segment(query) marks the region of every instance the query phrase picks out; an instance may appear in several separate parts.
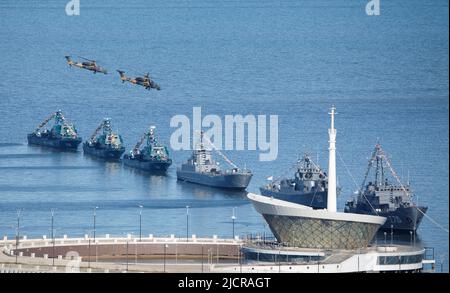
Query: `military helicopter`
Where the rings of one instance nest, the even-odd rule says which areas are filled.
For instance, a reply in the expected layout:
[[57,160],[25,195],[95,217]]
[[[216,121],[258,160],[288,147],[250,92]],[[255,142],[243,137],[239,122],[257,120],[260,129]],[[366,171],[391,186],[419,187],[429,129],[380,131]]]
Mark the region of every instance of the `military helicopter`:
[[133,84],[140,85],[144,87],[148,90],[152,89],[161,90],[160,86],[154,81],[149,77],[149,73],[148,73],[141,77],[130,78],[130,77],[125,76],[125,72],[121,70],[116,71],[120,74],[120,78],[123,84],[125,81],[129,82]]
[[74,66],[79,68],[86,69],[92,71],[93,71],[94,74],[98,72],[100,73],[107,74],[107,70],[97,65],[96,61],[81,57],[79,58],[86,60],[85,62],[77,62],[72,60],[71,57],[72,56],[65,56],[66,59],[69,66]]

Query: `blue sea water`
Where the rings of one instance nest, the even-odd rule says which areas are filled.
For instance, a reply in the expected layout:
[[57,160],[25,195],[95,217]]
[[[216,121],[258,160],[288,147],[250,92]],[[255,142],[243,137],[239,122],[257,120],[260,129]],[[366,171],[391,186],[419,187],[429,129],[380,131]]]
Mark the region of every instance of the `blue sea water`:
[[[123,136],[128,148],[132,147],[149,124],[156,124],[159,139],[167,144],[174,128],[170,128],[170,117],[181,114],[191,116],[193,106],[201,106],[203,114],[279,115],[279,151],[277,161],[260,163],[257,151],[227,151],[227,155],[239,165],[249,167],[255,173],[248,190],[256,193],[269,175],[283,175],[303,152],[318,154],[320,165],[327,167],[327,148],[328,108],[335,103],[339,113],[336,119],[338,158],[338,180],[343,189],[338,201],[340,210],[361,183],[369,155],[378,139],[389,154],[399,174],[406,180],[408,172],[419,203],[429,207],[428,215],[448,229],[449,168],[448,113],[448,1],[381,1],[381,15],[369,17],[365,12],[366,0],[244,1],[145,1],[81,0],[80,15],[69,17],[65,12],[66,0],[2,1],[0,7],[0,235],[15,236],[16,210],[22,208],[20,233],[32,236],[50,234],[50,209],[56,209],[56,234],[80,235],[92,232],[93,208],[97,206],[97,235],[106,233],[121,235],[139,232],[139,205],[143,205],[143,232],[158,235],[186,235],[186,205],[190,206],[189,233],[205,236],[216,234],[226,236],[232,235],[231,213],[236,206],[236,233],[241,235],[269,230],[242,193],[228,192],[177,182],[175,168],[190,155],[188,151],[171,151],[174,163],[166,177],[153,176],[86,157],[80,153],[62,153],[26,146],[26,136],[42,119],[57,109],[62,109],[84,138],[88,137],[103,117],[112,117],[114,126]],[[438,264],[448,271],[448,233],[425,218],[417,234],[424,245],[434,247]],[[119,81],[115,69],[122,69],[132,76],[150,72],[162,86],[162,91],[148,91]],[[67,67],[64,55],[82,56],[95,59],[110,71],[107,76]]]

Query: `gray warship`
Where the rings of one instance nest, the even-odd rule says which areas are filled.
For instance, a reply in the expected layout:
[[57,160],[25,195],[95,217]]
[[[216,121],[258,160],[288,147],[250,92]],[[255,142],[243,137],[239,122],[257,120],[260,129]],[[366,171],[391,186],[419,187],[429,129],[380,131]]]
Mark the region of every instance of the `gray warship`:
[[[172,163],[172,159],[169,158],[169,153],[167,147],[160,144],[156,141],[155,134],[155,126],[150,126],[149,131],[142,136],[140,140],[130,152],[129,154],[125,154],[122,160],[124,165],[145,171],[154,172],[160,172],[165,173],[169,167]],[[140,150],[140,147],[144,142],[146,140],[146,146]]]
[[273,176],[269,177],[271,182],[264,186],[260,187],[261,195],[270,197],[303,205],[309,206],[315,209],[326,209],[327,203],[328,181],[327,174],[311,159],[309,155],[305,154],[302,159],[298,160],[295,173],[293,178],[283,178],[279,180],[271,180]]
[[[109,118],[104,118],[101,124],[99,125],[91,136],[90,139],[83,144],[83,149],[84,153],[90,155],[101,158],[105,159],[114,160],[118,160],[125,151],[122,138],[119,134],[113,132],[111,126],[111,122]],[[101,131],[102,129],[102,134],[98,135]]]
[[[81,137],[79,137],[76,129],[74,125],[67,122],[61,110],[58,110],[45,119],[42,123],[38,125],[34,132],[27,135],[28,144],[32,145],[36,145],[45,146],[61,150],[68,151],[76,151],[79,145],[82,141]],[[54,125],[50,130],[46,129],[42,131],[41,130],[44,126],[48,124],[54,118]]]
[[204,140],[207,140],[212,147],[212,143],[205,137],[203,132],[200,133],[200,141],[197,148],[193,152],[191,156],[186,163],[182,164],[180,168],[177,169],[177,180],[214,187],[228,189],[242,190],[246,189],[252,177],[251,171],[244,168],[243,171],[239,168],[221,153],[217,149],[217,151],[224,159],[228,163],[232,166],[233,169],[221,170],[218,163],[213,160],[211,150],[206,148],[205,149]]
[[[346,202],[345,212],[383,216],[388,219],[381,228],[382,230],[415,231],[418,227],[427,211],[428,207],[422,206],[417,206],[412,200],[413,194],[410,187],[409,182],[405,185],[401,183],[400,179],[394,170],[387,156],[381,148],[380,144],[376,144],[375,148],[370,159],[361,188],[358,192],[357,197]],[[397,185],[392,184],[388,179],[385,170],[385,164],[389,169],[391,174],[397,182]],[[375,169],[374,175],[375,175],[374,181],[366,183],[371,169]]]

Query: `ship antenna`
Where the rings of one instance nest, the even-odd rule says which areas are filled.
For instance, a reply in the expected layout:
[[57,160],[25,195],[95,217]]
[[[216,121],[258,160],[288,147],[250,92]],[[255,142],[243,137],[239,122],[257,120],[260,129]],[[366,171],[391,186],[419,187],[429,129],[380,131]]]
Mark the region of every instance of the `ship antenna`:
[[316,163],[319,164],[319,150],[317,150],[316,155]]
[[336,212],[337,208],[336,207],[336,198],[337,194],[336,177],[336,145],[335,147],[336,141],[336,134],[337,132],[334,126],[334,117],[336,113],[335,111],[336,109],[333,104],[330,114],[331,120],[331,125],[328,131],[329,135],[329,154],[328,177],[328,185],[327,204],[327,208],[329,212]]
[[224,160],[227,163],[232,167],[238,169],[240,168],[235,164],[224,154],[217,148],[207,136],[204,136],[204,132],[202,130],[201,135],[201,140],[202,150],[203,148],[203,137],[206,141],[214,151],[216,151]]

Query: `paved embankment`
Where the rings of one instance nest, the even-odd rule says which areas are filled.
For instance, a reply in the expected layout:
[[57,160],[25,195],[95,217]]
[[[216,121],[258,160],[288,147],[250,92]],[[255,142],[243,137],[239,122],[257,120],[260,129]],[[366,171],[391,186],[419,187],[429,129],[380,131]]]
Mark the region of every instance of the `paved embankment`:
[[226,260],[237,260],[239,256],[239,248],[242,243],[240,239],[219,239],[215,236],[211,238],[193,238],[159,237],[148,236],[141,239],[128,237],[118,238],[112,238],[107,235],[103,237],[98,237],[94,240],[86,236],[82,238],[58,238],[53,241],[44,237],[40,239],[21,239],[17,247],[15,239],[9,240],[5,237],[0,243],[3,247],[0,256],[0,272],[64,272],[68,271],[97,272],[135,271],[144,272],[208,272],[210,264],[216,264]]

